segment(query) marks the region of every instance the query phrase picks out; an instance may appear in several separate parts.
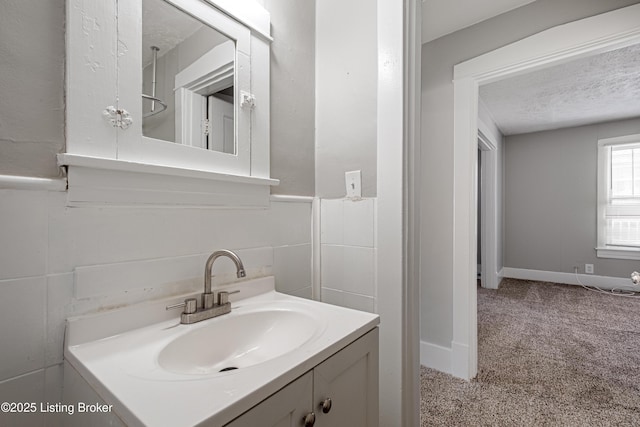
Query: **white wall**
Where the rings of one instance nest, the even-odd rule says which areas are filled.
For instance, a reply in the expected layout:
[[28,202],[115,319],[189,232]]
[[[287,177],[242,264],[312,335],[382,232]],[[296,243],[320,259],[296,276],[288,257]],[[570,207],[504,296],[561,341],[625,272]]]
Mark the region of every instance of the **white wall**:
[[[368,310],[372,307],[381,316],[380,333],[380,426],[417,425],[417,362],[412,364],[414,353],[407,354],[406,350],[417,344],[406,319],[414,320],[411,303],[405,277],[404,229],[405,164],[411,130],[405,128],[409,116],[406,86],[415,87],[409,82],[411,58],[404,57],[411,47],[405,32],[407,8],[416,6],[400,0],[371,2],[366,0],[347,1],[325,0],[316,2],[316,197],[321,198],[321,270],[322,300]],[[345,171],[362,170],[362,201],[345,200]],[[378,297],[385,304],[378,304]]]
[[[321,297],[323,301],[368,311],[376,311],[375,260],[375,238],[376,180],[377,117],[378,45],[377,35],[376,4],[362,0],[346,2],[331,0],[316,2],[316,105],[316,134],[315,193],[320,200],[321,236],[320,277]],[[363,200],[346,200],[345,171],[361,170]]]
[[315,195],[315,71],[316,58],[315,52],[316,2],[295,0],[265,0],[265,7],[271,14],[271,29],[274,40],[271,46],[271,176],[280,180],[280,185],[272,189],[272,194],[281,194],[311,196]]
[[[0,241],[5,242],[0,262],[0,336],[3,340],[0,355],[0,397],[5,401],[61,402],[63,339],[65,319],[70,316],[201,289],[203,268],[207,255],[217,249],[226,248],[237,250],[245,265],[249,277],[276,274],[278,290],[303,297],[311,297],[311,203],[273,202],[269,210],[226,210],[183,208],[65,208],[65,192],[0,190]],[[234,279],[232,262],[221,260],[214,266],[214,285]],[[41,425],[45,414],[18,416],[10,419],[10,425]]]
[[316,196],[323,198],[339,198],[345,195],[345,171],[362,170],[362,196],[373,198],[376,194],[377,78],[378,61],[376,3],[368,0],[354,0],[346,2],[338,0],[325,0],[316,2],[316,177]]

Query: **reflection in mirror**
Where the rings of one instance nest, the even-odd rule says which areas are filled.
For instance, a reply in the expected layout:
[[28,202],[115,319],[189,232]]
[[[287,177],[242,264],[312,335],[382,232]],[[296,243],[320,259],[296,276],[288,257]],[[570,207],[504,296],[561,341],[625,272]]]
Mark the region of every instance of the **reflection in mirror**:
[[142,60],[143,85],[142,92],[143,120],[143,135],[147,137],[231,154],[236,154],[234,115],[235,111],[234,81],[235,43],[227,37],[163,0],[142,0],[143,9]]

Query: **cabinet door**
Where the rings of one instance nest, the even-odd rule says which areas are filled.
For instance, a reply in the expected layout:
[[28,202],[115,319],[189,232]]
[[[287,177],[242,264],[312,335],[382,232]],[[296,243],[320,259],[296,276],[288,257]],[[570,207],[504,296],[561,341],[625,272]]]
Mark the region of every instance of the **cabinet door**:
[[226,425],[228,427],[299,427],[303,425],[303,419],[308,413],[312,412],[312,398],[311,400],[313,377],[312,372],[308,372],[259,404]]
[[[314,370],[314,411],[316,415],[315,427],[378,427],[378,329],[376,328],[319,365]],[[325,413],[322,408],[325,401],[325,412],[329,405],[327,399],[330,399],[330,409]]]

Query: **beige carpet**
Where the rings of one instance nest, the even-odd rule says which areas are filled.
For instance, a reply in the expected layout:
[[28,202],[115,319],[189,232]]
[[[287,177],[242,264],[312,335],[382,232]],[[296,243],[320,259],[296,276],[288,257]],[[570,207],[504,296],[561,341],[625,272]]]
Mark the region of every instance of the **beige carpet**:
[[479,352],[479,375],[470,383],[423,367],[421,371],[421,426],[640,426],[640,299],[624,298],[598,294],[579,287],[509,279],[505,279],[498,291],[478,289]]

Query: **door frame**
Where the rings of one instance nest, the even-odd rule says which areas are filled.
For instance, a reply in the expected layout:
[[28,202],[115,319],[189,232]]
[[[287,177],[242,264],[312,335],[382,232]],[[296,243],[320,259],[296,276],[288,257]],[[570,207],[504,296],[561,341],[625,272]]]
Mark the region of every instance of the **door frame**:
[[420,142],[421,44],[421,2],[417,0],[377,0],[378,32],[377,44],[378,48],[376,179],[377,194],[376,225],[376,262],[377,312],[381,317],[379,358],[380,366],[380,425],[410,427],[419,425],[419,377],[419,239],[419,175]]
[[476,204],[478,105],[478,89],[480,85],[570,61],[576,59],[628,46],[640,42],[640,3],[627,7],[551,28],[506,46],[461,63],[454,67],[454,171],[453,285],[453,309],[452,372],[456,377],[471,379],[477,375],[477,240],[476,236],[477,208]]
[[500,225],[497,221],[497,214],[499,203],[497,199],[498,173],[498,157],[497,142],[479,119],[478,142],[478,147],[482,154],[480,160],[480,189],[480,220],[479,224],[481,260],[481,284],[483,288],[498,289],[500,278],[497,270],[498,264],[498,253],[497,230]]

